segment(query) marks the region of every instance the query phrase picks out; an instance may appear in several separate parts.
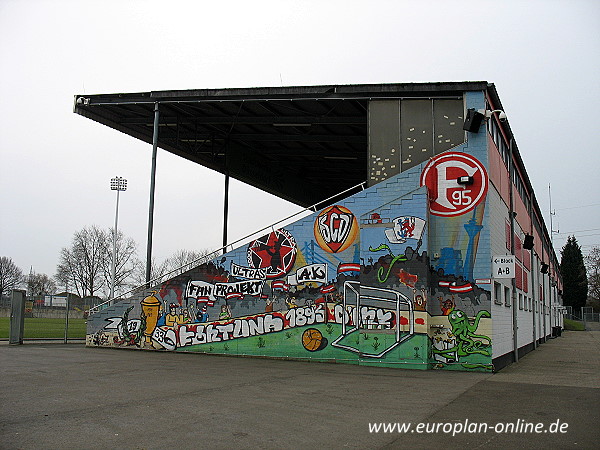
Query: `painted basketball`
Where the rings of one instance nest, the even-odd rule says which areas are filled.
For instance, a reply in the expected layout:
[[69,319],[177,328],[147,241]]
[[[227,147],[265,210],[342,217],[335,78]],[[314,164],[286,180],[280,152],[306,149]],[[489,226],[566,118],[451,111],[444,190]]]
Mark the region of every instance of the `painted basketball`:
[[302,337],[302,343],[305,349],[312,352],[320,350],[327,345],[327,340],[325,339],[320,331],[314,328],[309,328],[303,332]]

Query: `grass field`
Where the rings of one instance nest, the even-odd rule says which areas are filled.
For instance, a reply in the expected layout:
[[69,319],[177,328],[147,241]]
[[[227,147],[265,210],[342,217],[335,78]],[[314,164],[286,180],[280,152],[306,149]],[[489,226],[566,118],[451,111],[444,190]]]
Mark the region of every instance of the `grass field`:
[[568,319],[564,318],[564,328],[565,330],[576,331],[585,331],[585,328],[582,322]]
[[[25,318],[24,329],[24,338],[64,338],[65,330],[65,319],[61,318],[56,319],[52,318]],[[86,333],[86,323],[85,319],[69,319],[69,323],[68,338],[84,338]],[[4,317],[0,319],[0,339],[9,339],[10,318]]]

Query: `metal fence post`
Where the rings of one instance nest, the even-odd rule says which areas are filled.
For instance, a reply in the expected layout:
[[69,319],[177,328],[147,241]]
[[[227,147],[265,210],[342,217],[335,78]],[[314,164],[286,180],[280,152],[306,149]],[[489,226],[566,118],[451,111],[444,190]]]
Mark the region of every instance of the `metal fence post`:
[[66,296],[66,309],[65,322],[65,326],[64,343],[67,344],[68,340],[68,332],[69,312],[69,305],[70,307],[69,295],[67,291]]
[[24,324],[26,291],[22,290],[13,290],[11,298],[10,332],[9,337],[9,344],[23,344]]

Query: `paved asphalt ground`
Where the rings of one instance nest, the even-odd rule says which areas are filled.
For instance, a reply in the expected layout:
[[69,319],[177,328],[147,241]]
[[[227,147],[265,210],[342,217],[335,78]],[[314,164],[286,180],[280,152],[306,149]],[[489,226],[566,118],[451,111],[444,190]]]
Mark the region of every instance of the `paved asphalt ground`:
[[[20,346],[0,345],[0,449],[95,449],[106,448],[143,449],[179,448],[192,449],[311,449],[494,448],[563,448],[600,449],[600,331],[563,333],[497,374],[408,370],[275,360],[87,348],[80,344],[27,343]],[[437,433],[369,433],[369,422],[411,422],[414,430],[419,421],[434,427],[436,423],[464,424],[466,420],[495,426],[498,422],[556,424],[569,424],[566,433],[461,433],[454,436],[440,428]]]

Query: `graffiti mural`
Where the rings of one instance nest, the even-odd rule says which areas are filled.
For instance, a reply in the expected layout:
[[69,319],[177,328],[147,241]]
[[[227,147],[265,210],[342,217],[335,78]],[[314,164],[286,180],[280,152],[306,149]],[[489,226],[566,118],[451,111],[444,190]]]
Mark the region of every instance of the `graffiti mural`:
[[488,187],[488,175],[482,164],[474,157],[465,153],[455,152],[447,152],[430,159],[423,171],[421,177],[421,185],[426,185],[429,189],[431,203],[430,208],[431,213],[438,216],[446,216],[450,217],[464,214],[472,210],[485,198]]
[[316,241],[321,248],[327,252],[334,253],[342,252],[352,244],[358,235],[358,225],[355,215],[348,209],[339,205],[334,205],[323,210],[317,217],[314,223],[314,233]]
[[294,263],[296,255],[296,242],[290,233],[283,229],[279,229],[252,242],[248,248],[247,255],[248,264],[253,268],[258,269],[266,269],[266,277],[270,279],[278,277],[285,274],[290,270]]
[[[472,370],[491,371],[491,325],[489,284],[481,286],[475,277],[485,272],[479,261],[478,239],[486,233],[485,212],[487,176],[482,164],[472,156],[458,152],[449,152],[386,180],[386,187],[376,186],[366,189],[283,228],[276,229],[241,247],[168,280],[139,297],[135,297],[95,314],[88,322],[87,345],[231,355],[250,355],[422,369]],[[466,187],[456,181],[461,177],[473,178],[474,182]]]

